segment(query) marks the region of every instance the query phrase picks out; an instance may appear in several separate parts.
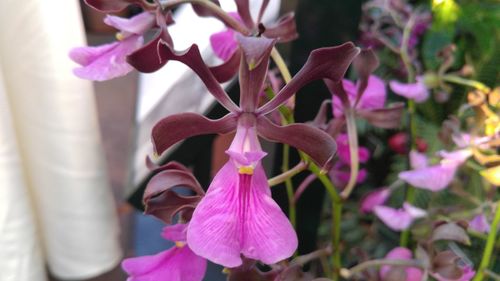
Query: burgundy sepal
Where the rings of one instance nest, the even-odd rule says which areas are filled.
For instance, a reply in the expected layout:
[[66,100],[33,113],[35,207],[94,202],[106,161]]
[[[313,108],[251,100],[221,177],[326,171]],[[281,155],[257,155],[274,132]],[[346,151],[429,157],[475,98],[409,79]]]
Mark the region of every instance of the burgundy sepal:
[[397,103],[390,106],[390,107],[371,110],[357,110],[356,114],[368,121],[372,125],[380,128],[389,129],[393,129],[401,127],[401,120],[404,109],[404,103]]
[[299,36],[296,29],[295,14],[291,12],[284,15],[278,19],[278,22],[270,26],[265,26],[265,30],[263,35],[269,38],[278,38],[279,42],[287,42],[291,41],[295,39]]
[[85,0],[85,3],[91,7],[99,11],[107,13],[118,12],[126,8],[131,5],[135,4],[140,6],[144,9],[150,10],[155,8],[155,5],[146,3],[146,1],[138,0]]

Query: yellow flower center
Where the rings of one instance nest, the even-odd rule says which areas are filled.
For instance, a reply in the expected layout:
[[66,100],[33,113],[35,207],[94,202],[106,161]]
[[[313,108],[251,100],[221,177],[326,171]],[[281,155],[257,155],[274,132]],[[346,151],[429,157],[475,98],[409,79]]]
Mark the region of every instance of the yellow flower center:
[[254,168],[251,166],[242,166],[243,167],[239,167],[238,171],[240,175],[241,174],[253,175]]
[[176,247],[181,248],[185,246],[187,244],[185,242],[177,241],[176,240],[175,245]]
[[125,39],[124,35],[122,34],[124,33],[118,32],[117,32],[115,36],[118,41],[121,41]]

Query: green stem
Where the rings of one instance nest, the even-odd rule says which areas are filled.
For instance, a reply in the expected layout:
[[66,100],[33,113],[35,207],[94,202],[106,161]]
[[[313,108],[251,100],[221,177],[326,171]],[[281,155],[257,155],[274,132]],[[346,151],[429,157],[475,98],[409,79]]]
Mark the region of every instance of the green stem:
[[333,184],[327,176],[321,170],[317,165],[311,162],[309,168],[318,178],[324,186],[328,193],[331,199],[332,207],[332,241],[333,263],[334,267],[333,269],[332,276],[334,281],[340,280],[340,270],[342,267],[341,255],[340,250],[340,245],[341,231],[340,227],[342,211],[342,207],[343,203],[342,199],[335,188]]
[[[487,270],[490,264],[493,251],[498,231],[498,227],[500,223],[500,205],[497,204],[497,207],[495,212],[495,216],[491,225],[490,230],[483,253],[483,256],[478,269],[475,277],[472,281],[479,281],[483,280],[485,274],[485,270]],[[497,202],[500,203],[500,201]]]
[[[296,228],[296,206],[294,198],[294,191],[293,184],[290,177],[288,177],[285,181],[286,190],[289,207],[289,218],[291,223],[294,228],[295,230]],[[286,174],[289,170],[289,153],[290,149],[288,144],[283,144],[283,151],[282,172]]]
[[485,92],[489,92],[490,88],[485,85],[481,82],[463,78],[455,75],[449,74],[441,76],[441,79],[447,82],[453,83],[478,89],[479,90]]
[[297,174],[303,171],[307,168],[307,164],[306,163],[301,161],[301,162],[291,169],[288,170],[288,171],[274,177],[268,180],[268,183],[270,187],[277,185],[286,181],[286,179],[291,178]]
[[289,83],[291,81],[291,77],[292,78],[288,68],[284,60],[280,54],[274,46],[271,52],[271,56],[273,60],[277,66],[285,82],[285,83]]

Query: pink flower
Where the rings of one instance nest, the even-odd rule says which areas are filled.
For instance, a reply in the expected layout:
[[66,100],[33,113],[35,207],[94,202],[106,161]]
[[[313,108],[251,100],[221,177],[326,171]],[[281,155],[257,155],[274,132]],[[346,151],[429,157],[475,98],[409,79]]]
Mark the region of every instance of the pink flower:
[[429,91],[424,83],[423,78],[424,77],[418,76],[415,83],[401,83],[397,81],[390,81],[389,85],[392,91],[398,95],[411,99],[418,103],[421,103],[427,100],[429,96]]
[[[384,82],[378,77],[374,75],[370,75],[368,79],[368,84],[361,97],[357,104],[356,108],[361,109],[379,109],[383,108],[386,100],[386,91]],[[347,93],[350,104],[354,107],[356,100],[359,82],[355,84],[347,79],[343,79],[342,82],[345,92]],[[338,95],[334,95],[333,100],[333,112],[335,117],[339,117],[343,115],[344,107]]]
[[428,214],[423,210],[413,206],[406,202],[403,204],[403,208],[397,209],[385,206],[375,206],[373,210],[376,216],[381,220],[391,229],[396,231],[400,231],[408,229],[415,219],[424,217]]
[[[385,257],[386,259],[397,260],[412,260],[412,253],[409,249],[402,247],[398,247],[391,250]],[[404,280],[407,281],[421,281],[423,276],[422,270],[418,268],[414,267],[406,267],[405,270],[406,276]],[[385,278],[394,267],[385,265],[387,266],[382,266],[379,273],[382,280],[385,280]]]
[[469,221],[469,228],[470,228],[477,232],[482,233],[488,233],[490,230],[490,226],[484,214],[478,214],[480,215],[476,215],[473,219]]
[[[341,187],[345,185],[349,180],[351,172],[350,171],[350,167],[351,163],[349,147],[348,138],[347,134],[340,134],[336,137],[337,147],[337,151],[339,158],[338,160],[330,171],[329,174],[332,180],[337,185]],[[370,156],[370,151],[365,147],[359,147],[358,151],[359,163],[365,163],[369,160]],[[367,176],[367,173],[365,169],[361,169],[358,174],[356,182],[360,183],[364,182]]]
[[227,153],[230,157],[230,161],[220,170],[213,180],[205,196],[195,210],[188,231],[188,244],[197,254],[227,267],[236,267],[242,264],[241,254],[252,259],[259,260],[267,264],[272,264],[287,258],[291,256],[297,247],[297,238],[292,226],[279,207],[272,198],[265,173],[260,161],[266,153],[262,151],[254,127],[247,127],[239,125],[234,139]]
[[430,190],[436,192],[442,190],[448,186],[452,181],[456,171],[461,164],[463,164],[466,159],[471,156],[471,151],[467,149],[465,150],[459,150],[451,152],[441,151],[439,154],[443,157],[439,164],[431,166],[427,166],[427,161],[423,155],[415,152],[410,153],[410,160],[413,170],[400,172],[399,174],[399,178],[415,187]]
[[144,12],[128,19],[108,15],[104,21],[107,25],[112,26],[120,30],[117,36],[119,41],[95,47],[80,47],[72,49],[69,54],[70,58],[82,66],[74,69],[74,74],[79,77],[85,79],[101,81],[110,79],[125,75],[133,69],[126,61],[126,56],[143,46],[143,33],[152,28],[155,23],[155,15],[148,12]]
[[187,225],[183,224],[168,226],[164,228],[162,235],[166,240],[176,241],[176,246],[168,250],[159,253],[155,255],[138,257],[125,259],[122,263],[122,267],[130,276],[126,281],[145,281],[158,280],[181,281],[201,281],[205,274],[207,261],[193,253],[189,246],[185,243],[186,239],[186,231]]
[[380,188],[370,192],[363,197],[361,201],[360,208],[361,212],[366,213],[364,214],[369,213],[373,211],[373,210],[376,206],[383,205],[391,195],[391,190],[388,188]]
[[[214,52],[216,56],[225,61],[229,60],[238,48],[238,43],[235,37],[236,32],[230,28],[225,29],[227,30],[215,33],[210,36],[210,43]],[[241,18],[238,13],[232,12],[234,13],[229,13],[231,16],[240,22],[242,22]]]

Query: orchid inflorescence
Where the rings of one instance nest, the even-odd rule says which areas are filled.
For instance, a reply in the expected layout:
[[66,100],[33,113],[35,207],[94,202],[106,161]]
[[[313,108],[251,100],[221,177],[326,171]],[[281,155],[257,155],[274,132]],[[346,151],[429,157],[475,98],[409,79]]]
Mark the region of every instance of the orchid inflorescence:
[[[483,235],[499,225],[499,203],[481,203],[468,225],[451,217],[438,218],[439,210],[427,210],[414,202],[414,191],[440,193],[452,185],[462,167],[475,158],[483,167],[479,173],[494,185],[498,185],[498,156],[491,153],[499,145],[500,121],[492,108],[498,109],[498,93],[477,82],[476,91],[469,93],[469,108],[474,108],[488,122],[484,134],[465,132],[452,119],[444,123],[443,136],[452,140],[453,150],[439,150],[434,157],[426,155],[427,145],[415,132],[415,103],[427,103],[433,90],[450,87],[446,83],[469,81],[449,74],[450,59],[435,73],[423,73],[418,62],[417,44],[431,22],[431,13],[414,9],[402,1],[368,1],[363,8],[362,42],[374,48],[363,49],[350,43],[312,50],[304,66],[291,78],[275,45],[298,38],[293,12],[288,13],[270,25],[261,21],[270,0],[263,0],[257,17],[252,17],[249,0],[235,0],[237,12],[227,12],[221,9],[218,0],[180,0],[158,1],[134,0],[85,0],[86,4],[101,12],[113,13],[134,5],[143,9],[130,19],[109,15],[103,21],[118,30],[116,42],[100,46],[74,48],[69,56],[80,65],[73,73],[81,78],[100,81],[125,75],[134,69],[146,73],[157,71],[170,61],[178,61],[189,67],[202,81],[210,93],[228,113],[216,121],[194,113],[173,114],[162,119],[152,129],[152,141],[155,155],[161,155],[178,142],[196,135],[236,133],[226,153],[230,159],[217,173],[205,192],[188,168],[174,161],[158,166],[148,158],[147,164],[154,174],[147,184],[143,198],[146,213],[167,223],[161,236],[176,243],[174,247],[156,255],[126,259],[122,264],[131,281],[164,280],[198,281],[203,279],[208,259],[227,268],[228,280],[313,280],[317,274],[302,272],[302,265],[317,259],[322,260],[323,268],[317,271],[332,279],[365,277],[370,280],[420,280],[429,275],[438,280],[469,280],[476,275],[472,264],[460,251],[440,248],[437,241],[447,240],[469,245],[468,230]],[[342,206],[351,199],[356,186],[362,184],[371,174],[359,165],[368,163],[376,152],[358,144],[358,123],[365,122],[374,128],[392,130],[401,128],[406,106],[409,113],[408,133],[398,132],[389,142],[389,147],[399,154],[407,155],[409,165],[398,173],[393,184],[364,193],[359,204],[359,213],[368,218],[372,214],[391,230],[401,233],[401,245],[388,253],[384,259],[363,261],[361,257],[351,269],[343,268],[341,237]],[[297,250],[299,241],[295,230],[294,203],[315,179],[320,179],[328,193],[332,206],[332,242],[315,252],[289,260]],[[185,50],[177,50],[167,28],[173,23],[172,9],[188,3],[200,17],[214,17],[225,24],[226,30],[211,35],[210,40],[215,55],[223,61],[220,65],[207,66],[196,44]],[[301,88],[316,80],[323,80],[332,97],[321,104],[315,119],[308,123],[295,123],[293,116],[294,97]],[[269,180],[261,162],[267,153],[262,148],[259,138],[297,148],[301,160],[296,166]],[[374,74],[380,63],[375,50],[383,46],[388,47],[404,67],[408,83],[391,80],[388,84],[393,93],[409,101],[387,105],[389,98],[385,80]],[[289,198],[291,222],[271,196],[271,187],[307,170],[309,174]],[[416,234],[415,256],[408,247],[409,228],[427,223],[432,226],[426,234]],[[236,77],[239,81],[240,97],[237,105],[220,84]],[[397,209],[387,202],[401,189],[407,194]],[[356,82],[343,78],[351,65],[357,77]],[[483,208],[497,209],[494,221],[482,212]],[[147,43],[143,37],[153,29],[157,34]],[[285,83],[270,68],[273,60]],[[377,275],[366,273],[370,267],[381,267]],[[177,193],[179,187],[191,190],[188,195]],[[259,265],[270,265],[270,270],[264,271]],[[479,271],[488,268],[482,262]]]

